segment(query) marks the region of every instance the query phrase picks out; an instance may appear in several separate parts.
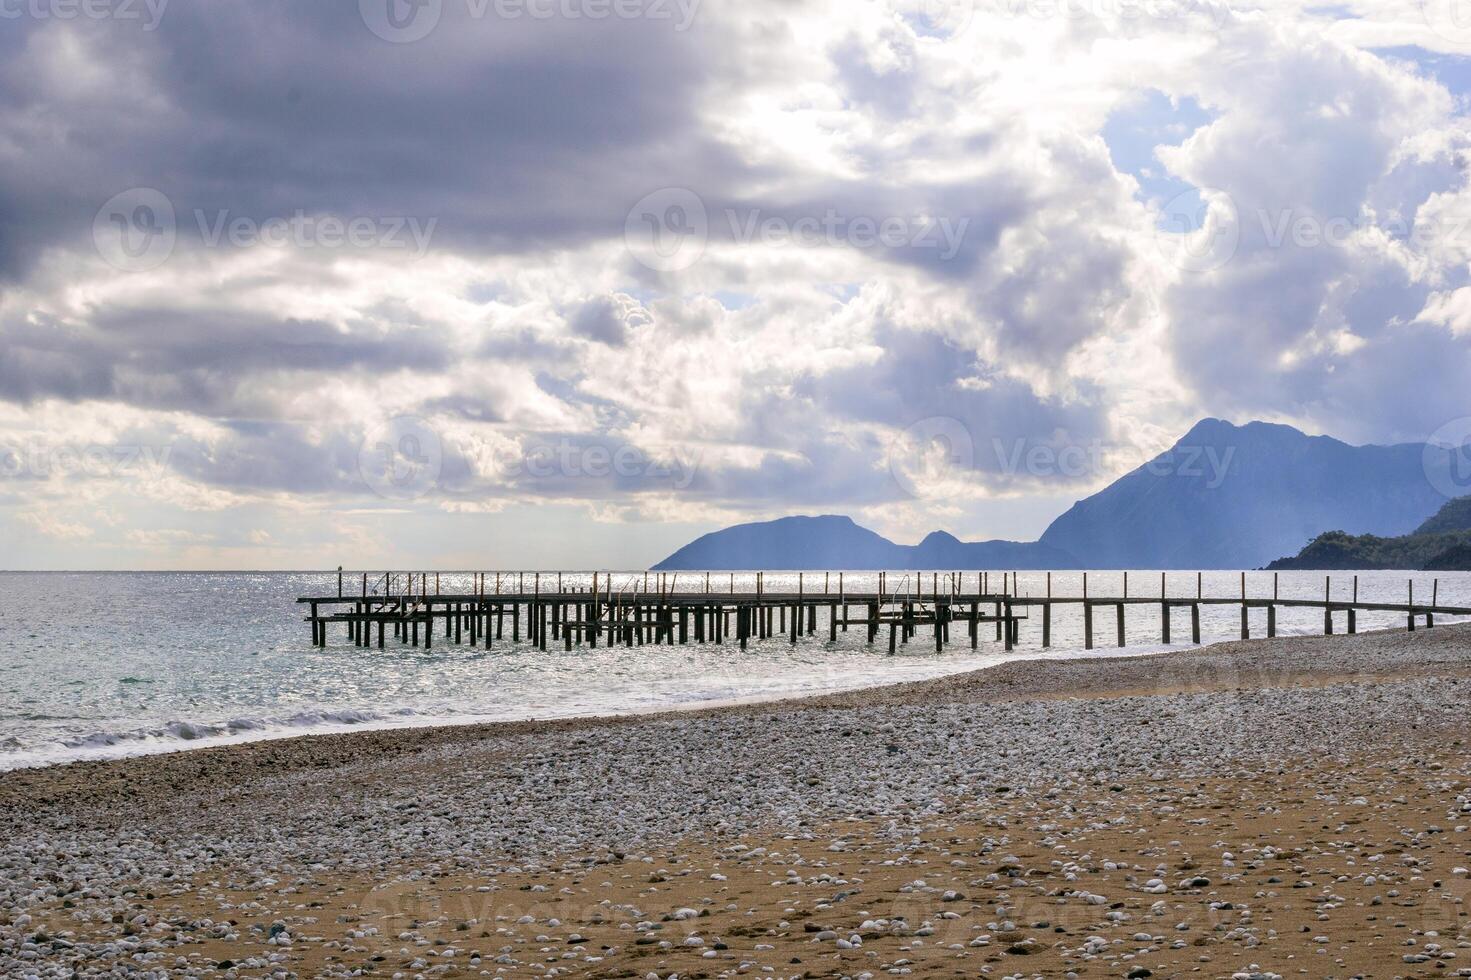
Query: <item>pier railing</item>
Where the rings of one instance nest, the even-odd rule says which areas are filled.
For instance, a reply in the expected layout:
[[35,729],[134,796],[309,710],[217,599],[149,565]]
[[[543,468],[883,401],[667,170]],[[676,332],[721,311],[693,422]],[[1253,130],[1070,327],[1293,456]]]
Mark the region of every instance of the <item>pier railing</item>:
[[[793,644],[826,631],[829,642],[854,625],[866,629],[866,643],[875,644],[886,628],[889,653],[929,629],[937,651],[951,642],[952,627],[959,623],[972,650],[978,647],[983,625],[994,626],[995,640],[1011,650],[1019,640],[1021,624],[1040,613],[1040,647],[1052,647],[1055,611],[1072,607],[1080,609],[1084,648],[1095,647],[1098,612],[1113,612],[1116,645],[1127,645],[1126,608],[1143,605],[1158,607],[1160,643],[1172,643],[1172,612],[1188,611],[1191,642],[1200,643],[1202,607],[1240,605],[1241,638],[1250,638],[1251,610],[1265,610],[1265,636],[1276,636],[1279,609],[1321,609],[1324,634],[1334,633],[1338,614],[1348,634],[1357,632],[1360,612],[1399,613],[1410,630],[1434,627],[1436,617],[1471,617],[1471,607],[1439,604],[1439,580],[1433,581],[1429,602],[1416,601],[1411,579],[1405,603],[1361,600],[1356,575],[1349,596],[1334,597],[1331,576],[1325,577],[1324,598],[1283,597],[1274,573],[1271,595],[1251,595],[1242,573],[1239,595],[1207,595],[1199,572],[1194,596],[1170,593],[1167,573],[1161,573],[1158,593],[1130,590],[1127,572],[1119,595],[1090,594],[1088,573],[1081,573],[1081,595],[1054,595],[1052,573],[1047,573],[1041,595],[1021,594],[1016,573],[962,572],[901,572],[893,588],[889,572],[867,573],[876,589],[850,590],[843,572],[781,572],[796,579],[796,591],[770,591],[763,570],[740,573],[694,573],[681,591],[679,573],[537,572],[359,572],[355,596],[339,568],[337,595],[302,596],[314,645],[326,646],[330,626],[340,625],[353,645],[383,647],[388,640],[430,648],[437,634],[447,643],[492,646],[509,631],[512,643],[526,639],[543,650],[554,642],[570,650],[576,645],[668,643],[736,643],[744,650],[750,641],[783,636]],[[452,590],[444,590],[442,575],[451,578]],[[614,578],[630,576],[616,588]]]

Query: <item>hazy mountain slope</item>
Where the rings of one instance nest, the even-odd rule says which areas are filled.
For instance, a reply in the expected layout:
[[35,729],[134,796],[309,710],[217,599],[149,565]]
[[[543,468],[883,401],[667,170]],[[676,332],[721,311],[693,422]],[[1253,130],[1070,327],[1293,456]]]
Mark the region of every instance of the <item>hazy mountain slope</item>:
[[1077,567],[1077,562],[1066,554],[1043,544],[1002,541],[963,542],[944,532],[933,532],[917,546],[898,545],[840,515],[813,517],[797,516],[766,522],[739,525],[706,534],[654,566],[657,570],[724,569],[959,569],[1062,568]]
[[[1403,535],[1416,527],[1445,502],[1427,477],[1423,444],[1354,447],[1330,437],[1306,435],[1289,426],[1254,422],[1241,426],[1209,418],[1197,424],[1172,449],[1071,508],[1047,529],[1040,541],[1078,556],[1093,567],[1251,568],[1296,550],[1325,530],[1338,529],[1351,534]],[[1433,465],[1444,465],[1433,452]]]
[[[654,567],[662,569],[844,569],[1255,568],[1313,542],[1319,547],[1307,560],[1332,563],[1312,567],[1401,567],[1394,562],[1429,560],[1424,550],[1438,543],[1437,555],[1459,540],[1407,545],[1346,541],[1362,534],[1390,540],[1417,530],[1440,533],[1471,529],[1471,497],[1447,504],[1437,487],[1458,485],[1447,477],[1450,453],[1418,444],[1355,447],[1329,437],[1307,435],[1289,426],[1256,422],[1239,426],[1215,418],[1200,421],[1170,450],[1070,508],[1047,528],[1039,542],[964,542],[938,530],[913,547],[896,544],[842,516],[798,517],[735,526],[704,535]],[[1330,530],[1340,536],[1320,543],[1314,540]],[[1371,560],[1390,564],[1352,564]]]

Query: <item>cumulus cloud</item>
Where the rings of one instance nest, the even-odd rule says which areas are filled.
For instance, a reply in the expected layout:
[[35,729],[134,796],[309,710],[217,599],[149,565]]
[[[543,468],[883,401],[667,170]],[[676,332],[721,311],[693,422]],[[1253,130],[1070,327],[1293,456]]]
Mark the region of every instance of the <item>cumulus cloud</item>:
[[[283,6],[231,1],[168,7],[153,30],[119,20],[19,18],[0,37],[0,448],[33,462],[0,470],[0,513],[20,562],[45,563],[58,541],[110,547],[139,564],[173,552],[320,565],[322,547],[382,556],[372,517],[396,521],[433,561],[478,540],[533,540],[526,527],[699,527],[796,511],[851,510],[906,538],[945,523],[961,535],[995,533],[986,506],[1080,495],[1164,447],[1201,415],[1274,418],[1365,441],[1421,438],[1464,410],[1456,394],[1471,362],[1471,211],[1463,96],[1446,62],[1471,52],[1417,11],[1388,6],[1176,4],[963,5],[968,17],[937,16],[932,4],[759,0],[695,5],[692,18],[497,18],[494,7],[447,2],[426,37],[386,39],[356,4]],[[146,465],[53,465],[118,449],[150,449]],[[1016,460],[1082,449],[1087,465],[1039,470]],[[618,544],[630,564],[657,559],[650,532]]]

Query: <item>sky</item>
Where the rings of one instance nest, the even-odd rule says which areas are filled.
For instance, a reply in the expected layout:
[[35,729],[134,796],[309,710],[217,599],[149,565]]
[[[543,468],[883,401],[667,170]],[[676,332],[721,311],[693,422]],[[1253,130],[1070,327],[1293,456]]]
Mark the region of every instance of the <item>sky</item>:
[[639,568],[714,527],[793,514],[842,513],[902,543],[940,527],[967,539],[1032,539],[1067,506],[1168,447],[1202,417],[1284,422],[1360,444],[1471,435],[1471,186],[1471,11],[1458,0],[1332,4],[1138,0],[0,0],[0,568]]

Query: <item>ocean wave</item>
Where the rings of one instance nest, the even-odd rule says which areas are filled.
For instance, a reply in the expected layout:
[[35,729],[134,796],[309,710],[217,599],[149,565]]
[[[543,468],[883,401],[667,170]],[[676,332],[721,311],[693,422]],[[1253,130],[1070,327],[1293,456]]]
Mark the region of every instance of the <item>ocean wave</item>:
[[286,715],[244,716],[221,721],[172,720],[143,727],[108,729],[60,735],[44,742],[25,743],[13,737],[0,740],[0,770],[100,758],[157,753],[209,744],[338,731],[366,726],[383,727],[470,720],[465,714],[452,712],[427,712],[405,707],[377,709],[340,708],[302,711]]

